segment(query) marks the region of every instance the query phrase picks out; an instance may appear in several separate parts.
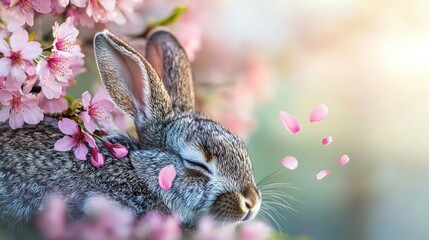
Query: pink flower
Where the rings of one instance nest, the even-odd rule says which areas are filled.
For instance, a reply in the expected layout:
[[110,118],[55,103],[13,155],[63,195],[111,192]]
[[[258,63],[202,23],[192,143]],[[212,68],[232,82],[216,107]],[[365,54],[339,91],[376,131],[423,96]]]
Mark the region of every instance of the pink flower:
[[119,158],[123,158],[128,155],[128,149],[124,146],[120,144],[116,143],[114,144],[110,143],[112,142],[106,141],[103,143],[105,147],[109,149],[110,153],[115,157],[121,159]]
[[103,124],[108,124],[110,119],[110,112],[114,109],[114,104],[110,100],[101,98],[97,93],[91,101],[91,94],[87,91],[82,94],[82,104],[85,111],[81,113],[80,117],[81,117],[87,129],[92,132],[95,131],[96,127],[94,119]]
[[57,140],[55,144],[54,149],[58,151],[69,151],[73,148],[76,147],[74,152],[77,159],[82,160],[86,160],[86,156],[88,152],[88,148],[85,144],[86,141],[91,148],[95,148],[96,146],[95,139],[94,141],[93,137],[84,131],[77,125],[75,121],[67,118],[63,118],[62,120],[58,122],[58,126],[61,131],[66,135],[62,139]]
[[88,6],[86,10],[87,15],[93,18],[95,22],[105,22],[108,20],[109,14],[115,10],[116,4],[116,0],[89,0],[89,2]]
[[49,13],[51,10],[51,2],[49,1],[31,0],[11,0],[10,5],[11,9],[8,11],[12,11],[16,17],[23,20],[30,26],[32,26],[34,22],[34,11],[41,13]]
[[197,230],[197,234],[195,235],[195,239],[198,240],[224,240],[235,239],[235,224],[230,224],[214,221],[210,218],[206,217],[203,217],[198,223]]
[[239,240],[264,240],[268,239],[271,233],[271,231],[270,227],[263,223],[258,221],[252,221],[242,225],[239,230],[238,237]]
[[[104,127],[111,129],[115,128],[115,127],[120,129],[121,130],[126,131],[131,127],[132,121],[129,117],[125,115],[123,111],[119,109],[115,104],[113,110],[109,113],[112,115],[113,121],[109,124],[104,125]],[[111,99],[106,90],[104,87],[99,87],[96,92],[95,95],[103,99],[107,99],[111,102]]]
[[20,89],[17,91],[4,89],[0,91],[0,101],[3,106],[0,111],[0,122],[4,122],[9,118],[9,124],[12,129],[21,128],[24,124],[24,122],[30,124],[36,124],[43,120],[44,116],[42,110],[38,106],[38,102],[35,96],[28,93],[24,94]]
[[126,23],[127,19],[134,14],[134,9],[136,9],[136,5],[144,1],[140,0],[116,0],[116,6],[114,10],[107,16],[110,17],[106,20],[112,21],[119,25],[122,25]]
[[173,182],[176,176],[176,171],[173,164],[169,164],[161,169],[159,175],[159,185],[165,190],[170,190]]
[[39,94],[39,105],[42,110],[46,113],[59,113],[64,111],[68,108],[68,104],[67,100],[63,97],[62,97],[55,99],[47,99],[43,94]]
[[171,216],[164,216],[156,212],[151,212],[146,214],[142,220],[138,222],[136,229],[135,228],[133,239],[140,239],[173,240],[177,240],[181,239],[181,232],[180,223],[175,217]]
[[61,197],[54,195],[55,196],[50,196],[46,199],[44,211],[41,214],[37,219],[37,227],[44,237],[44,239],[66,239],[67,234],[66,227],[66,217],[67,215],[66,210],[66,206],[64,201]]
[[91,153],[90,162],[93,167],[98,168],[102,167],[104,164],[104,155],[102,155],[99,151],[97,147],[91,149]]
[[280,117],[283,124],[290,133],[295,134],[301,131],[301,125],[297,118],[291,114],[282,111],[278,114],[280,114]]
[[40,83],[39,84],[41,88],[43,95],[48,99],[56,99],[60,98],[62,90],[62,87],[60,83],[56,81],[55,80],[53,75],[49,74],[45,75],[41,75],[39,79],[40,79]]
[[79,33],[78,29],[73,25],[73,18],[68,17],[65,22],[60,25],[56,22],[54,26],[52,27],[54,40],[53,43],[53,52],[58,51],[61,55],[70,57],[71,56],[77,56],[82,57],[81,48],[76,44],[76,40]]
[[73,19],[73,24],[76,25],[79,23],[83,26],[91,28],[94,26],[94,20],[86,14],[86,9],[73,6],[69,6],[67,9],[66,13],[67,17],[69,17]]
[[67,57],[63,55],[61,55],[57,52],[52,52],[51,54],[44,59],[39,62],[37,66],[37,70],[38,70],[40,76],[45,76],[49,74],[50,74],[54,75],[57,80],[63,82],[67,82],[72,76],[73,72],[70,67],[70,57]]
[[32,41],[28,42],[28,33],[24,29],[20,29],[11,34],[10,40],[10,48],[5,40],[0,38],[0,51],[4,57],[0,59],[0,76],[4,77],[10,75],[17,80],[20,84],[24,83],[26,77],[25,72],[26,72],[30,75],[35,75],[35,68],[32,62],[32,60],[38,57],[42,53],[42,49],[39,42]]

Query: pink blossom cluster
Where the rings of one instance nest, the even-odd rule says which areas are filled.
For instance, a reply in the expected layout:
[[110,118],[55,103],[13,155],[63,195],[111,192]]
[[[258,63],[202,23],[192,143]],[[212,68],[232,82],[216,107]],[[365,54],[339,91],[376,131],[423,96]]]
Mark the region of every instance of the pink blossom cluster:
[[36,124],[43,120],[44,113],[55,113],[64,111],[68,106],[67,102],[64,98],[66,91],[66,87],[72,84],[74,76],[84,71],[83,64],[83,55],[76,39],[79,33],[72,23],[72,19],[68,18],[65,22],[61,24],[55,23],[52,29],[53,41],[46,49],[42,49],[41,44],[33,39],[24,28],[19,28],[13,32],[1,31],[0,42],[0,101],[1,105],[0,114],[0,122],[4,122],[8,119],[10,127],[14,129],[22,127],[24,123],[32,124]]
[[33,26],[35,13],[39,13],[46,14],[51,13],[68,17],[72,17],[75,24],[80,22],[83,26],[92,27],[96,23],[114,22],[118,24],[125,24],[127,17],[127,15],[133,12],[136,5],[142,2],[142,0],[47,0],[43,1],[37,0],[2,0],[0,3],[0,9],[3,9],[0,14],[1,19],[7,23],[7,29],[12,32],[26,24],[29,26]]
[[97,91],[93,99],[88,91],[84,92],[82,96],[82,100],[76,111],[78,112],[73,120],[68,118],[64,118],[58,122],[58,126],[61,132],[65,134],[65,136],[55,142],[54,149],[58,151],[69,151],[73,149],[76,158],[80,160],[87,160],[88,151],[88,145],[91,150],[90,155],[90,162],[93,167],[98,168],[103,166],[105,158],[96,143],[96,139],[102,142],[104,146],[108,149],[111,155],[117,158],[123,158],[128,155],[128,149],[124,146],[118,143],[112,143],[100,137],[96,132],[98,124],[101,127],[112,126],[112,113],[116,109],[113,103],[105,94],[104,89]]
[[150,212],[140,219],[136,219],[129,211],[114,204],[102,197],[94,197],[90,201],[92,218],[88,219],[80,219],[70,223],[66,221],[67,212],[65,203],[62,198],[56,196],[50,198],[47,202],[45,209],[38,218],[37,225],[39,231],[44,238],[50,240],[56,239],[109,240],[143,239],[158,240],[178,240],[185,236],[186,239],[207,240],[231,240],[235,239],[244,240],[263,240],[271,238],[272,230],[265,224],[258,221],[253,221],[244,223],[239,226],[232,224],[219,223],[207,217],[201,219],[195,231],[187,230],[182,230],[179,220],[173,216],[166,215],[156,212]]

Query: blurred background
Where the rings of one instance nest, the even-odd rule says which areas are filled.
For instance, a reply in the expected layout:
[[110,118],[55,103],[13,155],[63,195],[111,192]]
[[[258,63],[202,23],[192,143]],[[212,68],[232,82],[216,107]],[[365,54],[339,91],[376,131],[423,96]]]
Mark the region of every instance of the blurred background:
[[[296,189],[281,186],[277,188],[300,201],[288,200],[296,212],[275,205],[262,207],[270,210],[273,217],[272,226],[293,236],[304,235],[323,240],[362,239],[374,240],[385,239],[429,239],[429,146],[429,130],[427,126],[429,111],[429,1],[419,0],[397,1],[345,0],[272,0],[268,1],[250,0],[183,1],[147,0],[136,13],[144,16],[124,27],[109,24],[108,28],[123,36],[141,32],[147,22],[164,17],[179,3],[189,5],[190,9],[172,28],[186,49],[193,65],[199,109],[220,122],[244,138],[250,151],[257,181],[283,167],[278,163],[284,156],[293,155],[300,161],[297,170],[283,170],[271,182],[288,183]],[[77,97],[89,86],[98,83],[96,68],[91,59],[86,57],[88,72],[78,77],[78,85],[71,90]],[[280,121],[278,111],[286,111],[297,116],[303,124],[303,130],[297,135],[289,134]],[[323,122],[310,124],[308,120],[312,107],[325,103],[329,108],[329,115]],[[338,166],[339,157],[344,154],[350,155],[350,163],[342,168]],[[323,169],[328,169],[333,172],[320,182],[314,176]],[[322,146],[321,139],[330,135],[335,139],[329,147]],[[132,45],[139,47],[139,39],[131,39]],[[92,38],[94,30],[88,30],[88,39]],[[87,56],[91,56],[91,49],[84,49]],[[80,32],[85,37],[85,27]]]

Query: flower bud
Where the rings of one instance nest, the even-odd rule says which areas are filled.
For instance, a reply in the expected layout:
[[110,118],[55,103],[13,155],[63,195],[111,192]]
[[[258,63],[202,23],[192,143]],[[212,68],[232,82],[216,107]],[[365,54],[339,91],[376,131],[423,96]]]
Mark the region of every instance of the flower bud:
[[117,143],[113,144],[111,142],[107,141],[105,141],[104,144],[105,147],[109,149],[110,152],[114,157],[119,158],[123,158],[128,155],[128,149],[124,146],[120,144]]
[[102,167],[104,164],[104,156],[99,152],[98,148],[92,148],[91,153],[91,155],[90,162],[93,167],[98,168]]

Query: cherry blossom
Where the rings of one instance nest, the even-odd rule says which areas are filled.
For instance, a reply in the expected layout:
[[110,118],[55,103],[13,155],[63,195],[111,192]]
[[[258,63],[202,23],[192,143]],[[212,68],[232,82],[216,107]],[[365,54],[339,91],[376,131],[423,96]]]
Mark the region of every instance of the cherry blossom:
[[21,128],[24,124],[24,122],[30,124],[36,124],[43,120],[44,115],[42,111],[38,105],[38,99],[33,95],[28,93],[24,93],[21,89],[17,90],[12,90],[4,89],[0,91],[0,101],[3,106],[0,110],[0,122],[4,122],[9,119],[9,126],[13,129]]
[[30,75],[34,75],[36,71],[32,61],[42,53],[42,49],[40,43],[33,41],[28,42],[28,33],[24,29],[20,29],[12,33],[10,37],[10,46],[5,40],[0,38],[0,51],[4,57],[0,59],[0,77],[4,77],[10,75],[21,84],[25,82],[26,76],[25,72]]
[[11,0],[9,6],[11,7],[8,11],[12,13],[12,15],[19,19],[22,22],[26,22],[29,26],[33,26],[34,20],[34,11],[41,13],[49,13],[51,10],[51,2],[49,1],[31,0]]
[[55,146],[54,144],[54,149],[58,151],[69,151],[73,148],[75,148],[74,153],[77,159],[81,160],[85,160],[88,153],[88,149],[85,143],[87,143],[92,148],[96,147],[95,141],[91,135],[84,131],[77,125],[75,121],[67,118],[63,118],[62,120],[58,122],[58,127],[66,136],[56,141]]
[[92,133],[96,128],[96,124],[95,126],[94,120],[96,120],[102,124],[108,124],[110,121],[110,116],[111,118],[110,112],[114,109],[114,104],[110,100],[102,98],[98,95],[95,95],[93,99],[91,99],[91,94],[87,91],[82,94],[82,103],[84,110],[80,115],[84,123],[86,128]]
[[271,233],[271,229],[267,225],[262,222],[258,221],[252,221],[250,222],[242,225],[239,230],[238,235],[238,239],[241,240],[264,240],[269,239],[269,237]]
[[73,25],[73,19],[70,17],[68,17],[65,22],[60,25],[56,22],[52,28],[53,32],[54,41],[53,42],[53,52],[58,52],[64,56],[77,56],[82,57],[81,49],[79,45],[76,44],[76,40],[79,33],[78,29]]
[[145,215],[143,219],[139,221],[134,234],[135,239],[148,239],[169,240],[177,240],[181,239],[181,234],[180,221],[173,216],[165,216],[157,212],[150,212]]
[[51,54],[44,59],[39,61],[37,68],[39,75],[44,76],[50,74],[54,75],[57,80],[63,82],[67,82],[71,77],[73,73],[72,69],[70,67],[70,57],[67,57],[63,55],[61,55],[57,52],[52,52]]
[[88,16],[93,18],[95,22],[106,22],[109,18],[109,13],[113,12],[115,9],[116,4],[116,0],[89,0],[88,5],[86,9],[86,12]]
[[91,28],[93,27],[95,22],[94,21],[92,18],[87,15],[86,10],[86,9],[73,6],[69,6],[66,11],[66,15],[71,18],[74,25],[76,25],[79,23],[83,26]]

